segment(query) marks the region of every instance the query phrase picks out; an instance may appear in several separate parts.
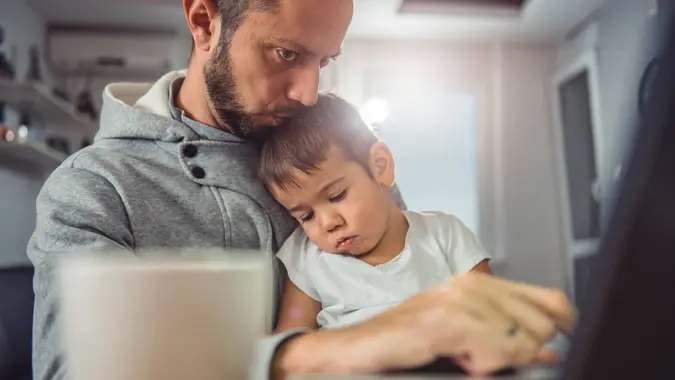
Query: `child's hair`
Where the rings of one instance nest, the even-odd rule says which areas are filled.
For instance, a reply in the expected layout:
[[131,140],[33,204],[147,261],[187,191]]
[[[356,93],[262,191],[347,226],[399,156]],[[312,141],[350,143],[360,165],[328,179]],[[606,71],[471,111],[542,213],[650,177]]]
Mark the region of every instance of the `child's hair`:
[[319,94],[317,103],[291,119],[285,124],[276,128],[267,136],[262,149],[259,165],[259,177],[266,186],[274,185],[285,191],[300,186],[291,173],[294,168],[308,174],[312,174],[326,159],[326,154],[331,146],[335,146],[341,150],[346,158],[362,165],[369,174],[369,152],[378,139],[353,106],[343,99],[333,94]]

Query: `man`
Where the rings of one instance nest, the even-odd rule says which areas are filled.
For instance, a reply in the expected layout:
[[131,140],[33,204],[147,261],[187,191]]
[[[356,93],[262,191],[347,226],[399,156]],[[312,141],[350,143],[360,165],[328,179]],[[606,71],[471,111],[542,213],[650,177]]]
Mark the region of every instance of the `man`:
[[[35,379],[48,380],[68,378],[58,331],[59,314],[55,300],[54,270],[56,259],[70,251],[126,250],[139,255],[146,249],[161,247],[190,247],[255,248],[273,253],[296,226],[291,217],[267,194],[255,175],[258,154],[254,140],[299,110],[316,102],[320,70],[337,57],[352,16],[353,0],[182,0],[188,25],[194,40],[194,49],[187,73],[171,72],[152,85],[113,84],[105,90],[100,129],[95,144],[69,158],[47,181],[37,201],[37,227],[27,250],[36,268],[35,286],[34,365]],[[478,275],[463,276],[417,297],[368,322],[343,330],[295,332],[274,336],[262,342],[255,374],[256,379],[284,378],[287,373],[334,371],[375,371],[418,366],[440,357],[453,357],[470,372],[481,374],[510,365],[552,359],[550,353],[539,348],[559,329],[570,330],[573,312],[563,293]]]

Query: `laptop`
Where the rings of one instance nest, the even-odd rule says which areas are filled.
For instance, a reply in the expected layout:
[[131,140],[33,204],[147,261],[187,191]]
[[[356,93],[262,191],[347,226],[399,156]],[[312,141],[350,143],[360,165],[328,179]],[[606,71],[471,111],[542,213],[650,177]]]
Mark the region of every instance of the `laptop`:
[[638,379],[675,379],[675,28],[673,7],[669,6],[667,31],[662,42],[661,68],[653,81],[652,94],[642,113],[639,132],[628,169],[622,183],[620,195],[602,242],[587,288],[587,298],[582,308],[583,312],[561,378],[570,380],[631,378]]
[[[675,379],[675,27],[675,7],[668,7],[670,24],[662,42],[661,69],[657,74],[649,101],[641,111],[640,128],[613,212],[591,272],[581,318],[565,362],[552,367],[531,367],[506,370],[494,377],[502,379],[561,379],[565,380],[630,379]],[[448,361],[422,371],[414,370],[396,374],[398,380],[462,379],[459,367],[452,368]],[[392,377],[385,375],[348,376],[326,375],[294,379],[336,380],[387,379]]]

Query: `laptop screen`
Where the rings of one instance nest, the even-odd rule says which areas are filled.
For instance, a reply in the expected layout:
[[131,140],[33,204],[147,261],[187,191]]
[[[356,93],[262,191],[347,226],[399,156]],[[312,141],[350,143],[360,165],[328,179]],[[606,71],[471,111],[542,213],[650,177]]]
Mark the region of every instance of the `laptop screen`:
[[[580,321],[564,373],[564,379],[611,379],[616,378],[659,379],[672,378],[675,371],[675,37],[670,24],[660,55],[660,68],[651,82],[650,96],[643,106],[638,137],[607,230],[603,237],[599,254],[589,275],[588,288]],[[673,13],[668,9],[669,21]]]

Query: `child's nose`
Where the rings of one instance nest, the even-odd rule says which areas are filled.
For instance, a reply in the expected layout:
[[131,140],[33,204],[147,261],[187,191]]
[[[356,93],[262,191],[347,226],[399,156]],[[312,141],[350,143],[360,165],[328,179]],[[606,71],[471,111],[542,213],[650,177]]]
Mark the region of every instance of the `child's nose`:
[[339,214],[335,213],[329,213],[331,214],[326,214],[323,219],[323,225],[326,232],[332,232],[334,231],[343,225],[344,221]]

